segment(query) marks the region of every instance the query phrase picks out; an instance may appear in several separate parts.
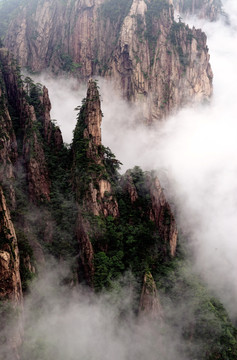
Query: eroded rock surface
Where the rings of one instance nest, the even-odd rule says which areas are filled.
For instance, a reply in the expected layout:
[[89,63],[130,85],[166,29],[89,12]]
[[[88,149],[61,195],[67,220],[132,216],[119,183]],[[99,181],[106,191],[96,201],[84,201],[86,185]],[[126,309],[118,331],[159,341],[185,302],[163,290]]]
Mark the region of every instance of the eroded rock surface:
[[[159,2],[144,0],[133,0],[119,4],[112,0],[107,1],[103,0],[86,2],[81,0],[62,2],[58,0],[37,0],[34,6],[30,4],[22,6],[19,10],[20,15],[15,17],[10,25],[4,41],[6,46],[12,51],[22,66],[26,66],[37,72],[49,68],[53,73],[68,72],[84,80],[92,76],[103,76],[114,81],[117,87],[126,99],[140,104],[143,108],[143,115],[148,123],[163,118],[183,105],[191,101],[201,101],[207,99],[212,95],[212,75],[205,35],[202,31],[190,28],[181,22],[174,22],[173,7],[171,0]],[[177,6],[181,8],[183,3],[179,2]]]

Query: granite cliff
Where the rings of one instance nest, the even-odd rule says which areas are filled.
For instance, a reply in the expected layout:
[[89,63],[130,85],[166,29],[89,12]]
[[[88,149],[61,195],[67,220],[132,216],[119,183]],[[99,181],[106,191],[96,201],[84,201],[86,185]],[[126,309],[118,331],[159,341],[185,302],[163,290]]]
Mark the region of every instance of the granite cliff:
[[[76,273],[76,278],[98,288],[111,281],[119,274],[115,269],[118,265],[123,272],[130,265],[127,251],[138,255],[142,248],[142,237],[147,236],[149,252],[155,246],[159,248],[152,261],[159,255],[166,259],[175,256],[178,232],[172,212],[155,175],[151,173],[143,173],[140,168],[131,169],[122,177],[118,172],[120,163],[108,148],[103,147],[101,139],[101,127],[102,115],[100,97],[96,81],[90,80],[88,84],[88,92],[79,110],[71,149],[66,149],[63,144],[60,130],[50,121],[50,102],[46,88],[34,83],[29,77],[22,79],[19,69],[9,51],[3,48],[0,50],[1,72],[1,180],[11,212],[20,247],[23,290],[27,291],[27,283],[36,272],[35,268],[44,262],[45,255],[49,252],[61,259],[79,252],[79,267]],[[102,257],[112,263],[105,279],[101,280],[98,273],[100,265],[97,260]],[[136,263],[133,270],[142,277],[145,264]],[[128,238],[135,238],[135,232],[141,243],[129,245]],[[115,247],[117,232],[120,232],[120,244]],[[117,259],[111,255],[115,252],[119,254]],[[57,209],[62,206],[62,211]],[[129,216],[129,211],[134,214]]]
[[148,122],[163,118],[183,105],[191,101],[200,101],[208,99],[212,93],[212,75],[205,35],[201,30],[191,29],[183,23],[174,21],[172,1],[160,0],[133,0],[116,2],[116,0],[79,0],[63,2],[59,0],[36,0],[30,3],[21,0],[17,13],[10,22],[4,38],[4,44],[14,55],[19,61],[20,65],[34,72],[49,70],[55,74],[63,73],[69,73],[84,81],[93,76],[103,76],[114,81],[117,87],[125,98],[131,101],[140,103],[144,109],[143,114]]
[[[5,359],[18,360],[19,358],[19,348],[22,342],[22,308],[23,302],[21,281],[20,272],[20,258],[18,244],[14,226],[11,220],[10,214],[2,188],[0,186],[0,315],[1,319],[0,338],[0,343],[3,350],[1,355],[3,355]],[[8,337],[4,336],[6,331],[8,331]],[[13,329],[11,328],[11,324],[15,325]]]
[[220,0],[173,0],[174,7],[177,12],[182,15],[195,15],[201,18],[207,19],[212,21],[216,21],[222,15],[223,15],[222,5],[222,1]]

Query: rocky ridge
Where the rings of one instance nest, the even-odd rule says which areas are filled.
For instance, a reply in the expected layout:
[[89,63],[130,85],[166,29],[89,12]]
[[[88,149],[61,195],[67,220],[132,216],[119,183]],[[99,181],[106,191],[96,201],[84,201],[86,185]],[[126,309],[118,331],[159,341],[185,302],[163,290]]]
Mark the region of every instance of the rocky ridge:
[[23,3],[19,9],[20,15],[15,17],[10,24],[4,40],[5,45],[11,50],[22,66],[37,72],[50,68],[53,73],[68,72],[85,81],[92,76],[103,76],[114,81],[124,97],[143,106],[143,114],[148,122],[163,118],[183,105],[193,100],[201,101],[209,98],[212,93],[212,75],[205,35],[201,30],[191,29],[181,22],[174,22],[173,7],[171,3],[164,0],[160,1],[134,0],[128,2],[122,1],[118,3],[114,0],[88,1],[79,0],[62,2],[58,0],[47,1],[39,0],[30,5]]

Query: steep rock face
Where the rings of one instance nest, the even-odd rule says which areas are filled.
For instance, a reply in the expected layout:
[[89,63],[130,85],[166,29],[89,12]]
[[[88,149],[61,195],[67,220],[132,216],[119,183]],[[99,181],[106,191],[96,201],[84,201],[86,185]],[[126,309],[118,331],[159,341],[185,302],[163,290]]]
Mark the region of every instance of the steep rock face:
[[[20,260],[17,240],[15,230],[11,220],[9,210],[8,210],[2,188],[0,186],[0,303],[1,325],[0,333],[4,338],[6,335],[6,340],[2,342],[2,336],[1,339],[1,348],[6,359],[19,360],[19,347],[22,341],[21,317],[22,305],[22,290],[20,274]],[[14,322],[15,326],[14,329],[7,329],[14,314],[15,314]],[[3,334],[5,330],[7,333]]]
[[1,220],[0,224],[1,238],[0,263],[0,278],[1,286],[0,299],[8,299],[17,304],[21,304],[22,300],[22,295],[21,282],[19,268],[19,252],[18,247],[17,240],[14,227],[10,217],[9,211],[7,207],[5,198],[3,194],[2,188],[0,188],[0,208]]
[[161,236],[165,243],[168,244],[170,256],[174,257],[175,256],[177,244],[178,232],[175,220],[169,204],[166,199],[158,179],[157,177],[153,178],[149,175],[147,177],[147,183],[149,190],[152,204],[150,214],[150,219],[154,221],[159,230]]
[[166,199],[158,178],[151,173],[145,173],[143,182],[143,188],[139,190],[139,181],[137,186],[136,184],[135,177],[130,175],[134,172],[129,170],[128,170],[124,176],[122,177],[121,184],[125,192],[127,192],[129,196],[131,203],[135,205],[139,206],[139,201],[141,196],[145,193],[149,201],[148,206],[146,210],[149,218],[155,225],[160,237],[160,246],[161,246],[163,255],[168,256],[174,257],[176,253],[177,244],[178,238],[178,231],[174,216],[172,212],[169,204]]
[[50,186],[47,167],[43,148],[38,139],[37,134],[34,130],[34,125],[36,122],[36,118],[33,107],[29,107],[29,121],[26,127],[26,132],[23,141],[23,150],[24,158],[26,162],[26,169],[29,186],[29,190],[30,200],[34,202],[47,200],[48,202],[50,198]]
[[197,15],[198,17],[208,19],[212,21],[216,21],[220,16],[223,13],[222,8],[222,4],[221,0],[173,0],[174,7],[176,11],[180,14],[189,15]]
[[[78,116],[78,122],[74,133],[73,146],[74,159],[73,161],[74,183],[78,204],[83,208],[78,212],[77,229],[77,236],[80,248],[80,260],[85,276],[86,280],[89,285],[93,284],[94,265],[93,261],[94,253],[89,235],[90,231],[90,225],[85,214],[96,216],[109,216],[117,217],[119,213],[118,208],[118,204],[113,195],[113,191],[105,164],[104,149],[101,143],[101,126],[102,116],[99,92],[95,81],[90,80],[88,84],[87,96],[84,100]],[[81,215],[83,211],[84,217]]]
[[[14,125],[8,118],[9,113],[5,111],[5,119],[4,124],[8,124],[12,136],[8,139],[11,141],[11,147],[15,149],[15,153],[18,153],[18,158],[19,162],[24,163],[26,168],[30,197],[32,201],[41,201],[43,198],[49,200],[49,182],[46,163],[43,148],[38,138],[38,132],[35,108],[26,101],[23,85],[19,71],[12,57],[6,49],[1,49],[0,54],[0,60],[2,68],[1,78],[2,76],[2,96],[5,102],[8,106],[10,105],[14,119]],[[45,116],[41,118],[46,125],[48,113],[46,108]],[[13,167],[16,162],[16,154],[11,162]],[[16,132],[18,139],[18,148],[16,145]],[[45,101],[45,96],[43,98]]]
[[182,23],[175,23],[173,15],[173,8],[170,2],[162,1],[132,0],[128,2],[111,0],[92,1],[87,2],[79,0],[62,2],[58,0],[37,0],[34,5],[23,5],[19,10],[21,15],[12,21],[5,39],[5,44],[19,60],[21,65],[29,67],[34,71],[40,71],[49,67],[54,72],[63,71],[70,72],[85,80],[94,75],[101,75],[114,80],[124,97],[144,106],[144,114],[148,122],[164,117],[169,113],[190,101],[208,99],[212,93],[212,73],[209,62],[209,56],[206,44],[206,36],[200,30],[190,29]]
[[9,193],[9,197],[11,201],[11,207],[15,208],[16,203],[15,192],[13,184],[14,178],[15,178],[14,173],[14,164],[16,163],[18,155],[17,150],[17,144],[15,134],[12,130],[13,128],[12,122],[7,108],[6,103],[2,89],[0,89],[1,108],[0,119],[0,158],[1,162],[0,171],[0,182],[2,183],[4,182],[8,189]]
[[[60,153],[64,150],[61,132],[50,120],[50,112],[51,106],[47,89],[39,84],[34,84],[32,80],[28,77],[23,80],[19,67],[7,49],[0,48],[0,71],[1,115],[1,139],[0,156],[1,160],[0,179],[13,214],[16,230],[20,232],[23,246],[29,241],[31,246],[34,250],[34,255],[38,262],[43,262],[43,250],[37,238],[39,233],[42,242],[49,242],[52,237],[52,227],[53,221],[46,206],[50,201],[51,184],[52,180],[49,173],[49,167],[55,166],[54,162],[56,157],[66,156]],[[27,274],[32,272],[33,267],[29,260],[29,254],[23,254],[23,263]],[[36,207],[39,203],[43,206],[40,215]],[[34,217],[38,212],[38,220]]]
[[[77,191],[79,191],[78,198],[82,197],[83,206],[90,210],[94,215],[98,215],[102,214],[106,216],[110,215],[115,217],[118,216],[118,203],[113,199],[111,183],[110,183],[105,163],[104,149],[101,142],[101,126],[102,116],[100,98],[96,82],[90,79],[88,86],[87,96],[80,111],[78,121],[74,135],[74,144],[73,148],[74,152],[74,166],[80,171],[84,171],[84,179],[74,177],[77,184]],[[82,153],[87,158],[82,160]],[[86,189],[85,188],[86,183],[88,185]],[[83,182],[83,188],[81,182]],[[84,192],[82,194],[82,188]]]
[[206,43],[206,35],[199,30],[190,29],[182,23],[176,23],[173,19],[173,8],[165,3],[149,2],[134,0],[130,11],[123,24],[118,45],[111,63],[111,72],[122,90],[125,97],[144,104],[144,113],[149,123],[156,119],[160,119],[189,101],[206,99],[212,95],[212,75]]
[[157,260],[161,258],[165,261],[169,261],[176,253],[178,231],[172,212],[166,200],[158,180],[152,173],[143,173],[139,167],[127,171],[122,177],[117,174],[118,162],[112,153],[101,144],[101,125],[102,117],[100,99],[96,81],[90,80],[88,84],[87,98],[83,100],[79,113],[72,146],[73,154],[73,181],[78,204],[77,235],[80,252],[80,262],[79,278],[84,276],[88,284],[98,289],[104,286],[109,286],[111,281],[118,273],[118,269],[123,272],[129,265],[139,277],[143,274],[147,263],[153,268]]
[[80,208],[78,211],[78,215],[76,227],[76,235],[78,240],[80,252],[79,253],[79,275],[78,277],[80,282],[86,281],[86,284],[93,288],[93,282],[95,269],[94,268],[94,251],[89,235],[90,230],[90,226],[89,222],[85,220],[81,213]]
[[156,285],[151,273],[149,272],[144,275],[143,286],[140,301],[139,310],[139,314],[143,316],[147,317],[151,319],[161,319],[162,317],[162,308],[160,302]]

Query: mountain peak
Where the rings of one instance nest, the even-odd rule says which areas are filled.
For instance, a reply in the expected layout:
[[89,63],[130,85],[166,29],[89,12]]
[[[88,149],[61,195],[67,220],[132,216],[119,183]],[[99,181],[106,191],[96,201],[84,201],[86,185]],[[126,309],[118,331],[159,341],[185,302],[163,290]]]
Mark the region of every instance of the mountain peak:
[[88,85],[87,96],[85,105],[86,109],[85,110],[86,114],[85,121],[85,125],[86,127],[84,131],[84,137],[90,139],[90,141],[93,145],[97,146],[101,145],[101,131],[102,113],[101,108],[100,95],[98,89],[97,83],[94,79],[90,79],[88,83]]

